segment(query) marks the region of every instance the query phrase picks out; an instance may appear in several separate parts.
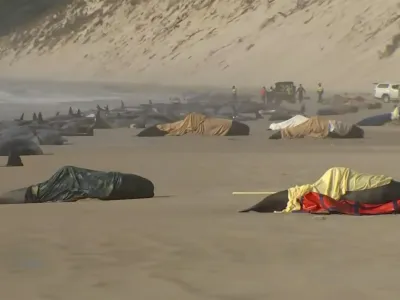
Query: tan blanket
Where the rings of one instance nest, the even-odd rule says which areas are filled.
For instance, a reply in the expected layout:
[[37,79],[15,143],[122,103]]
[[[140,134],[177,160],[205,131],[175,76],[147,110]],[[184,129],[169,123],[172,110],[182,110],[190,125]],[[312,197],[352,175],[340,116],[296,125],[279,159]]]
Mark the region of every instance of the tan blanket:
[[303,138],[307,136],[311,137],[320,138],[326,138],[329,133],[329,120],[318,117],[312,117],[305,122],[294,127],[287,128],[281,129],[282,138],[285,139]]
[[194,134],[212,136],[223,136],[227,134],[232,125],[232,121],[231,120],[215,118],[209,118],[204,115],[196,113],[191,113],[186,116],[184,120],[179,121],[172,123],[163,124],[157,125],[157,128],[165,132],[170,136],[181,136],[187,134]]

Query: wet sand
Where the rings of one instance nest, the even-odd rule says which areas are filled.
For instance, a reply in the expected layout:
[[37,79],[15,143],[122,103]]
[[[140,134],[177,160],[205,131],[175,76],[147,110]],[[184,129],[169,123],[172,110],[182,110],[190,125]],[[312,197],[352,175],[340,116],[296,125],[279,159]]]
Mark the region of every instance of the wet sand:
[[[0,210],[0,296],[4,299],[70,299],[81,300],[138,299],[142,300],[165,299],[202,299],[231,300],[299,299],[394,299],[400,291],[396,274],[399,242],[394,231],[400,223],[397,216],[358,217],[342,216],[314,217],[310,215],[256,214],[240,214],[236,212],[259,201],[262,196],[232,196],[232,191],[276,191],[292,185],[315,181],[330,166],[344,166],[368,173],[381,173],[400,178],[400,170],[397,163],[400,146],[398,139],[400,127],[367,128],[364,140],[315,140],[269,141],[268,121],[249,122],[253,134],[248,137],[193,137],[135,138],[136,129],[97,130],[94,137],[70,137],[70,145],[42,147],[49,155],[23,158],[25,166],[20,168],[0,168],[0,193],[44,180],[62,166],[72,165],[102,170],[113,170],[136,173],[151,179],[155,183],[157,196],[153,199],[106,202],[91,200],[65,204],[3,205]],[[378,111],[364,111],[340,117],[354,122]],[[25,105],[19,105],[17,110],[26,109]],[[387,106],[378,112],[391,110]],[[7,158],[1,158],[0,164],[4,164]]]

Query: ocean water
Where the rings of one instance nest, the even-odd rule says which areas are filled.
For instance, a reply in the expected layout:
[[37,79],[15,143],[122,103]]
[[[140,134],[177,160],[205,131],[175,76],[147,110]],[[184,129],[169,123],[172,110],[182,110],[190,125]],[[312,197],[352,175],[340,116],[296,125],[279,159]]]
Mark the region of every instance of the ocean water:
[[6,89],[2,88],[4,89],[0,89],[0,103],[27,104],[43,104],[66,103],[81,102],[104,101],[111,101],[111,102],[124,100],[127,96],[123,94],[113,93],[99,93],[94,91],[91,93],[84,92],[80,92],[76,90],[64,91],[49,91],[45,89],[35,88],[37,89],[22,89],[18,90],[12,89]]
[[168,102],[169,98],[178,97],[182,97],[185,93],[165,89],[146,87],[147,88],[133,86],[126,84],[83,83],[41,82],[13,81],[0,81],[0,103],[38,104],[70,103],[87,102],[101,102],[105,103],[118,101],[122,100],[130,104],[134,104],[147,103],[149,99],[155,102]]
[[10,81],[0,80],[0,119],[4,120],[18,118],[24,112],[26,119],[30,119],[33,113],[41,112],[46,116],[53,116],[56,112],[67,113],[70,106],[75,110],[80,109],[83,111],[88,110],[95,109],[96,105],[108,105],[111,109],[120,107],[122,101],[129,106],[134,106],[143,103],[147,103],[151,99],[153,103],[164,102],[169,102],[169,98],[178,97],[182,98],[183,92],[171,91],[171,90],[149,87],[143,88],[132,86],[128,84],[83,83],[57,82]]

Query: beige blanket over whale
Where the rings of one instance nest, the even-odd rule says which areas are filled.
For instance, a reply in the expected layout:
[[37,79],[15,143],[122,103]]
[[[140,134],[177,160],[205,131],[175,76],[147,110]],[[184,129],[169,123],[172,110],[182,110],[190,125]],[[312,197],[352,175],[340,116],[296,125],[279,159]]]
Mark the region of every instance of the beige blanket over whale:
[[308,137],[321,138],[325,138],[329,136],[329,132],[333,132],[341,136],[345,136],[351,131],[352,125],[344,123],[340,121],[330,120],[316,116],[317,117],[312,117],[308,120],[294,127],[287,128],[281,129],[282,138],[287,139],[301,138]]
[[172,123],[163,124],[157,125],[157,128],[167,133],[168,136],[180,136],[188,134],[192,134],[212,136],[223,136],[227,134],[233,124],[231,120],[216,118],[209,118],[202,114],[196,113],[191,113],[186,116],[184,120],[179,121]]

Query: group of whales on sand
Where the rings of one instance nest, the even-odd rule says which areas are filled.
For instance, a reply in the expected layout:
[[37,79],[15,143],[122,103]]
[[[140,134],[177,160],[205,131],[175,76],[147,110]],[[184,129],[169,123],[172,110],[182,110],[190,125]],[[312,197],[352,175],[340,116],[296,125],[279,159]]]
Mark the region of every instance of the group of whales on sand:
[[[295,115],[306,113],[304,105],[298,110],[290,109],[281,106],[269,107],[254,101],[245,101],[233,103],[232,101],[218,102],[158,103],[154,104],[150,102],[136,107],[128,107],[122,102],[120,108],[110,109],[107,105],[103,108],[98,105],[96,109],[84,112],[78,109],[75,113],[71,107],[66,115],[58,113],[54,116],[44,118],[41,112],[33,114],[32,120],[25,120],[23,115],[18,119],[0,122],[0,156],[8,155],[12,148],[21,155],[39,155],[44,154],[39,145],[62,145],[66,143],[68,136],[94,136],[94,129],[105,129],[127,127],[143,129],[137,136],[142,137],[152,137],[170,135],[183,135],[187,134],[241,136],[250,134],[250,127],[243,122],[261,119],[269,114],[269,120],[285,120],[294,125],[287,128],[281,128],[269,138],[271,139],[290,138],[298,138],[308,136],[316,137],[351,138],[363,138],[364,131],[355,124],[347,124],[331,119],[325,119],[319,116],[308,118],[307,122],[299,123],[299,117]],[[331,105],[331,109],[344,112],[343,107],[356,107],[351,99]],[[372,107],[356,100],[368,109]]]
[[[355,124],[347,124],[330,117],[321,117],[324,113],[313,116],[305,116],[305,105],[298,110],[287,109],[282,106],[268,107],[254,101],[224,102],[199,102],[155,104],[150,101],[137,107],[128,107],[122,102],[119,108],[111,109],[97,105],[96,109],[83,112],[78,109],[75,113],[71,107],[66,115],[57,114],[45,119],[41,113],[33,114],[32,120],[25,120],[23,115],[18,119],[0,122],[0,155],[8,157],[7,166],[24,166],[20,156],[44,154],[40,145],[64,145],[68,136],[94,136],[95,129],[130,128],[140,128],[139,137],[180,136],[189,134],[213,136],[245,136],[250,134],[250,126],[242,122],[257,120],[269,115],[271,120],[280,120],[280,123],[272,123],[268,129],[273,132],[269,139],[289,139],[309,137],[318,138],[364,138],[364,131],[360,126],[378,126],[399,120],[399,110],[396,106],[393,112],[367,118]],[[377,176],[359,173],[347,168],[331,168],[319,180],[312,184],[297,186],[270,195],[255,205],[240,212],[293,212],[359,214],[377,214],[398,212],[400,203],[400,183],[382,175]],[[150,198],[154,197],[154,184],[148,179],[135,174],[91,170],[73,166],[64,166],[46,181],[0,195],[0,204],[9,204],[55,202],[72,202],[85,198],[95,198],[103,200]],[[349,113],[359,109],[376,109],[378,105],[365,103],[359,98],[337,97],[330,108],[336,112]]]

